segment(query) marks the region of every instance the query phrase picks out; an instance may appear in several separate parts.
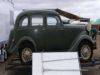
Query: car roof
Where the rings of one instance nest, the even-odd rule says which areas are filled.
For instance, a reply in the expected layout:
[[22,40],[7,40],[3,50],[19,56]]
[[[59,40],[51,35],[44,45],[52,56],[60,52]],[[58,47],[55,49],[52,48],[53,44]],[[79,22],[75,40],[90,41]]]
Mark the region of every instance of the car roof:
[[34,13],[43,14],[48,14],[46,13],[53,14],[57,14],[57,12],[53,9],[46,9],[42,10],[25,10],[18,15],[21,16],[27,14],[32,14],[30,13],[36,14]]

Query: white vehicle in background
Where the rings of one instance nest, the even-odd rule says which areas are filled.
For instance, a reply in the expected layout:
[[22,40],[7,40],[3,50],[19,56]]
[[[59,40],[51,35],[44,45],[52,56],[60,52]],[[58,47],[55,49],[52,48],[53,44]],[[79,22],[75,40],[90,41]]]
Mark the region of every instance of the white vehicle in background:
[[3,47],[6,45],[2,44],[0,48],[0,62],[4,62],[7,58],[7,53],[5,48]]
[[[7,41],[9,37],[10,31],[12,29],[14,22],[13,16],[14,16],[13,8],[11,4],[9,2],[5,1],[0,1],[0,62],[4,62],[5,59],[7,59],[7,54],[5,49],[1,47],[3,46],[1,45],[5,46],[5,44]],[[1,48],[2,48],[2,49],[1,50]]]

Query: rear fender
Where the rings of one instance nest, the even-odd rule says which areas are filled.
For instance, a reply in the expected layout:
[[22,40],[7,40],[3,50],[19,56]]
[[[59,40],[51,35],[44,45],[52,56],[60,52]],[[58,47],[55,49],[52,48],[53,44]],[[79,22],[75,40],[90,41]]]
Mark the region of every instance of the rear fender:
[[34,45],[35,51],[37,51],[36,44],[35,42],[32,38],[25,36],[21,38],[16,44],[10,51],[10,53],[14,52],[18,52],[18,49],[20,45],[23,41],[27,41],[26,40],[30,42]]

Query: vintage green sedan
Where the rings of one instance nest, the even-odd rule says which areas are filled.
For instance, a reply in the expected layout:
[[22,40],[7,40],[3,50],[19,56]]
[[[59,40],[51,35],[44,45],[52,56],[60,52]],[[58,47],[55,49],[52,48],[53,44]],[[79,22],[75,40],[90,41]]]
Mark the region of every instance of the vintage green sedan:
[[86,26],[87,25],[77,24],[64,23],[61,19],[60,14],[55,10],[28,10],[19,14],[16,20],[14,29],[12,30],[10,34],[8,43],[7,48],[8,55],[9,54],[11,54],[15,53],[20,56],[22,62],[25,63],[31,61],[32,52],[64,52],[71,51],[69,52],[78,51],[79,55],[80,56],[82,60],[86,61],[91,59],[93,54],[93,50],[96,48],[96,44],[88,34]]

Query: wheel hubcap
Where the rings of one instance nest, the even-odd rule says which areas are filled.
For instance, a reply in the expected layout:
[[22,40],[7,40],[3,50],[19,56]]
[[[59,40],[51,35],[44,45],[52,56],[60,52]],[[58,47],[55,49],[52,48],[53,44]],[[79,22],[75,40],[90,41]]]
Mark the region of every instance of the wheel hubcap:
[[24,62],[28,62],[32,60],[32,50],[29,48],[24,48],[22,51],[22,61]]
[[89,46],[87,45],[83,45],[83,47],[81,49],[81,55],[82,59],[86,60],[90,58],[91,54],[91,50]]

